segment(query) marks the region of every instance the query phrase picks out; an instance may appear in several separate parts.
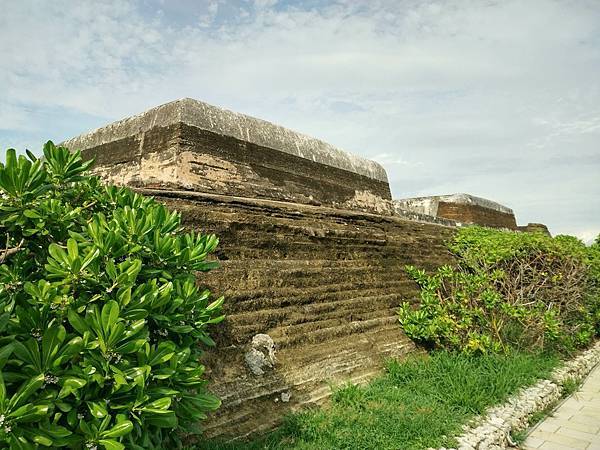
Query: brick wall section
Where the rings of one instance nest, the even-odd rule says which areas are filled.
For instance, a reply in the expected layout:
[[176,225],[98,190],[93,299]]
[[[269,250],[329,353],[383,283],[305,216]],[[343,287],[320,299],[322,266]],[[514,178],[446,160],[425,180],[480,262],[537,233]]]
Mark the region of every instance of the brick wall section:
[[[414,283],[407,278],[403,267],[408,263],[431,269],[452,260],[443,243],[453,234],[453,228],[363,213],[288,203],[192,193],[141,190],[157,196],[159,200],[182,212],[184,224],[193,229],[217,233],[220,237],[218,255],[222,268],[200,276],[200,282],[210,287],[214,293],[225,295],[227,320],[215,329],[217,348],[207,353],[205,361],[211,381],[211,389],[223,399],[223,407],[205,424],[206,436],[238,437],[275,427],[288,411],[323,402],[330,394],[330,382],[363,381],[379,374],[386,358],[402,356],[414,350],[414,346],[401,331],[396,316],[397,308],[403,300],[417,301],[418,292]],[[243,359],[251,340],[258,333],[268,334],[276,342],[276,367],[261,376],[253,375]]]
[[483,207],[478,205],[445,202],[439,201],[437,212],[437,217],[440,217],[464,223],[470,223],[497,228],[505,228],[513,230],[517,228],[516,222],[514,214],[510,214]]

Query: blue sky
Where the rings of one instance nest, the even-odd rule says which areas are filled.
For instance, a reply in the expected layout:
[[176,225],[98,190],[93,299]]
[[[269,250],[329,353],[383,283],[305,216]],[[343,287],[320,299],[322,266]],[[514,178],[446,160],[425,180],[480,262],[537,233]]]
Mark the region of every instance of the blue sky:
[[0,0],[0,147],[37,150],[46,139],[58,141],[177,98],[190,97],[259,117],[298,130],[386,165],[394,197],[466,192],[492,199],[513,208],[520,223],[543,222],[554,232],[574,234],[588,241],[600,231],[600,2],[596,0],[537,0],[519,1],[465,0],[423,1],[382,0],[298,1],[257,0],[213,1],[153,0],[101,2]]

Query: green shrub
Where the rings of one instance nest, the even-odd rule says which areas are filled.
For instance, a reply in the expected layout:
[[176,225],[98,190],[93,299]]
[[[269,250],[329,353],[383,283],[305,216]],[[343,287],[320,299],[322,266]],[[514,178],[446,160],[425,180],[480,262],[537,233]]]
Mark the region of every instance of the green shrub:
[[599,234],[594,243],[588,249],[589,268],[588,281],[588,301],[589,309],[596,327],[596,334],[600,336],[600,236]]
[[211,301],[209,292],[196,287],[194,272],[211,270],[215,264],[205,259],[218,243],[216,236],[182,232],[179,214],[127,189],[102,186],[97,178],[85,174],[91,162],[83,162],[79,152],[72,153],[49,142],[44,147],[44,160],[17,155],[13,149],[7,151],[5,164],[0,164],[0,249],[0,325],[0,448],[32,449],[40,446],[112,450],[123,449],[173,448],[180,445],[179,431],[191,432],[205,413],[218,407],[220,401],[206,391],[198,343],[212,344],[206,327],[223,319],[220,313],[222,299]]
[[399,312],[400,322],[409,337],[434,347],[460,350],[467,352],[508,352],[512,348],[571,350],[588,344],[597,332],[600,321],[598,287],[599,259],[593,249],[587,248],[576,238],[565,236],[550,237],[539,233],[521,233],[478,227],[467,227],[459,230],[449,247],[456,257],[456,265],[440,267],[433,275],[414,267],[407,267],[408,272],[421,288],[421,303],[415,308],[404,302]]

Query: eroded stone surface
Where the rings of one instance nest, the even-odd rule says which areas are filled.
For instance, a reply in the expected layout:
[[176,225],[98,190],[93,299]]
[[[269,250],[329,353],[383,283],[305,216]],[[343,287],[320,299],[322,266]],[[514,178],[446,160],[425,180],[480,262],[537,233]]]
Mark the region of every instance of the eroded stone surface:
[[387,175],[384,168],[379,164],[344,151],[325,142],[263,120],[214,106],[194,99],[185,98],[158,106],[140,114],[129,117],[65,141],[61,144],[71,148],[85,150],[140,135],[154,128],[164,128],[181,123],[213,133],[252,143],[262,147],[274,148],[280,151],[316,162],[352,172],[387,183]]
[[551,235],[546,225],[545,224],[537,223],[528,223],[527,225],[523,226],[519,226],[516,228],[520,231],[531,232],[535,232],[542,233],[549,236]]
[[469,213],[480,214],[470,221],[486,225],[488,212],[496,219],[515,216],[493,202],[482,204],[438,202],[436,212],[411,210],[392,200],[385,170],[379,164],[348,154],[326,143],[260,120],[184,98],[64,142],[70,149],[82,149],[84,157],[96,159],[95,172],[108,182],[132,186],[182,212],[185,226],[203,232],[213,232],[221,238],[217,254],[222,269],[199,275],[199,282],[227,299],[224,308],[227,319],[214,330],[217,348],[206,353],[205,360],[212,390],[222,399],[222,407],[204,424],[207,438],[219,435],[234,438],[275,427],[288,412],[325,401],[331,393],[331,383],[363,382],[380,373],[386,358],[400,358],[416,349],[398,325],[397,310],[402,301],[418,302],[419,290],[403,269],[409,264],[431,270],[452,261],[445,244],[461,221],[440,213],[445,204],[466,206]]
[[[331,394],[331,384],[350,382],[362,383],[380,374],[386,358],[401,358],[416,349],[413,344],[403,333],[397,319],[397,308],[404,301],[418,302],[419,290],[403,269],[405,265],[412,264],[431,270],[452,260],[443,243],[455,233],[452,227],[406,220],[391,216],[274,201],[178,191],[142,190],[182,213],[185,226],[205,232],[214,232],[221,238],[217,253],[221,268],[199,276],[199,281],[217,294],[225,296],[224,311],[227,319],[212,331],[218,347],[206,353],[205,360],[211,388],[222,400],[223,406],[204,425],[207,436],[240,437],[276,426],[288,412],[324,402]],[[270,343],[266,335],[273,341],[277,362],[271,366],[267,365]],[[248,360],[256,357],[262,374],[249,368]]]

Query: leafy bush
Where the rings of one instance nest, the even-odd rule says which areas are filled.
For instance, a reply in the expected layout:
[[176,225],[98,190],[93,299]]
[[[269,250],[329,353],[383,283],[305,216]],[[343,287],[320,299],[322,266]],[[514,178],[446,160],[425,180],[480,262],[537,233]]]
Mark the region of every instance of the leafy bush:
[[588,249],[589,268],[588,281],[588,303],[590,312],[593,316],[593,322],[595,323],[596,333],[600,337],[600,235],[598,235],[594,243]]
[[114,450],[123,449],[173,448],[181,444],[176,431],[193,431],[206,412],[218,408],[219,400],[206,391],[198,343],[212,344],[206,327],[223,319],[220,313],[222,298],[211,302],[209,291],[197,289],[193,271],[207,271],[215,266],[205,258],[218,244],[216,236],[182,232],[179,214],[125,188],[103,187],[95,177],[84,175],[91,162],[83,162],[79,152],[72,153],[49,142],[44,147],[44,160],[17,155],[13,149],[7,151],[5,164],[0,164],[0,248],[0,307],[0,448],[33,449],[39,446]]
[[400,321],[406,333],[412,338],[432,346],[471,352],[509,352],[511,348],[529,348],[570,350],[588,344],[598,330],[600,304],[599,287],[600,259],[592,248],[587,248],[576,238],[565,236],[550,237],[540,233],[521,233],[478,227],[468,227],[459,230],[449,247],[456,257],[456,265],[440,267],[433,275],[411,266],[406,269],[421,288],[421,303],[414,309],[406,302],[399,311]]

